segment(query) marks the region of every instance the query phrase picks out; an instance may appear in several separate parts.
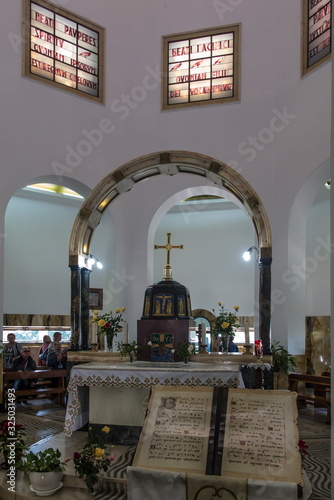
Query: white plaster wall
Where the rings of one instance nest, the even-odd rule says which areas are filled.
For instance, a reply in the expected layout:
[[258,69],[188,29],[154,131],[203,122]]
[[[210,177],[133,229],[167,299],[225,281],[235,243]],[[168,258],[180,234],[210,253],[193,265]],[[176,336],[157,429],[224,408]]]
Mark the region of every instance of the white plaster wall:
[[[15,191],[37,177],[56,174],[55,161],[63,165],[62,170],[66,176],[93,188],[105,175],[127,161],[155,151],[179,149],[197,152],[231,164],[256,190],[268,213],[273,235],[273,289],[280,288],[289,257],[288,224],[291,211],[299,189],[318,166],[328,159],[330,152],[330,106],[331,62],[304,78],[300,78],[300,42],[301,0],[249,0],[222,12],[215,9],[213,3],[196,0],[148,0],[135,2],[128,0],[66,0],[58,1],[66,8],[106,27],[106,106],[97,105],[22,77],[21,0],[3,0],[0,22],[1,89],[0,233],[4,234],[4,217],[7,204]],[[241,22],[241,101],[237,103],[165,112],[161,111],[160,69],[162,35]],[[116,128],[109,134],[105,135],[101,144],[91,148],[91,153],[70,164],[68,154],[69,148],[80,149],[80,141],[86,139],[83,132],[98,128],[103,118],[110,118]],[[289,312],[287,302],[275,305],[272,322],[275,338],[280,338],[286,345],[288,336],[302,335],[288,327]],[[3,235],[0,239],[0,272],[3,268]],[[139,102],[137,95],[138,86],[145,89],[145,98]],[[0,280],[0,309],[3,296],[3,280]],[[120,102],[129,96],[131,105]],[[155,199],[150,199],[149,204],[156,205]]]
[[[69,240],[75,218],[82,202],[74,200],[61,201],[48,195],[32,195],[20,193],[20,196],[14,196],[8,205],[6,214],[5,237],[4,307],[4,313],[11,314],[41,314],[70,315],[70,281],[71,277],[68,265],[68,252]],[[110,268],[113,261],[112,242],[113,238],[111,219],[107,216],[96,230],[96,237],[91,251],[106,265],[103,270],[94,269],[91,275],[91,287],[105,288],[105,275]]]

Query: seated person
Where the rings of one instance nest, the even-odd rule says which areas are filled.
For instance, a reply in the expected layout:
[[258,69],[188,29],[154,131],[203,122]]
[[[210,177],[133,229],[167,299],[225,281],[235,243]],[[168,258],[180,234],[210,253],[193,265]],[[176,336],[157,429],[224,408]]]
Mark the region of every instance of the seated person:
[[[62,336],[61,332],[55,332],[53,335],[53,339],[52,343],[50,338],[50,343],[39,356],[39,359],[42,363],[43,361],[45,362],[44,366],[48,364],[46,364],[48,354],[52,354],[50,353],[54,351],[54,343],[57,341],[61,341]],[[44,337],[43,340],[44,342]]]
[[50,348],[47,356],[46,365],[47,367],[54,369],[62,369],[66,368],[67,357],[67,353],[65,349],[62,348],[61,342],[55,340],[54,344],[54,348],[50,353]]
[[38,355],[38,366],[46,366],[46,356],[43,356],[43,354],[49,347],[51,343],[51,339],[49,335],[44,335],[43,340],[43,344],[40,349]]
[[[23,346],[21,352],[20,356],[13,361],[13,371],[20,372],[33,371],[37,369],[36,364],[32,357],[30,355],[30,347],[26,346]],[[22,378],[14,381],[13,386],[14,390],[22,389],[26,389],[35,387],[37,379],[28,379],[24,377],[24,373],[22,373]]]
[[20,345],[15,342],[15,338],[16,338],[14,333],[9,333],[7,336],[8,343],[4,345],[4,368],[13,368],[13,361],[18,358],[20,357],[21,347]]
[[231,336],[229,337],[228,346],[228,352],[238,352],[238,348],[236,344],[233,341],[233,337]]

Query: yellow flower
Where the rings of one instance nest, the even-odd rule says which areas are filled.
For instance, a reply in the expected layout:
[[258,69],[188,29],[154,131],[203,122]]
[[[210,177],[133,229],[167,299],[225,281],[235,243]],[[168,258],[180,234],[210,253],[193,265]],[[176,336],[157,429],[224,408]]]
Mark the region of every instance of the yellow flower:
[[237,305],[235,306],[234,307],[235,311],[238,311],[239,310],[239,306]]
[[127,309],[124,307],[122,307],[122,311],[125,311]]
[[94,451],[94,455],[97,460],[103,459],[102,458],[104,454],[104,449],[99,448],[95,448]]
[[116,310],[116,313],[120,313],[121,311],[118,307]]
[[229,325],[229,323],[225,322],[223,322],[222,327],[224,329],[226,329]]
[[221,302],[218,302],[218,305],[221,306],[222,305]]
[[122,332],[122,328],[120,328],[119,327],[118,332]]
[[100,319],[98,322],[98,326],[103,327],[106,323],[104,319]]
[[98,310],[93,310],[93,315],[96,316],[98,315]]
[[102,429],[102,433],[103,432],[107,434],[110,432],[110,428],[108,426],[104,426]]
[[95,322],[97,321],[97,317],[95,314],[92,318],[92,321]]

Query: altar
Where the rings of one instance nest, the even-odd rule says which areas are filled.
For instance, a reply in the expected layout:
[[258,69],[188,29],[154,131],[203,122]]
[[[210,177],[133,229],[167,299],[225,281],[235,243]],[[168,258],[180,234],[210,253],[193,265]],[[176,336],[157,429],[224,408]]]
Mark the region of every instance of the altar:
[[71,370],[68,388],[68,397],[65,421],[64,432],[68,436],[88,423],[106,425],[142,426],[145,417],[150,391],[153,386],[161,385],[170,386],[213,386],[233,388],[240,388],[244,386],[239,366],[235,364],[227,365],[192,361],[188,364],[180,363],[135,362],[113,361],[112,363],[98,362],[90,362],[74,366]]

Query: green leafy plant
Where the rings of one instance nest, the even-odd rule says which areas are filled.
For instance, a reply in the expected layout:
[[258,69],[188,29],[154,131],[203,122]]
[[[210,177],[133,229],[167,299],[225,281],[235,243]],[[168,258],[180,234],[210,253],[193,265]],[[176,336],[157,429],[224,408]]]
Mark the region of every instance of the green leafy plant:
[[61,455],[59,449],[48,448],[46,450],[35,453],[31,451],[23,456],[23,460],[20,469],[27,472],[60,472],[65,470],[65,462],[60,461]]
[[[234,338],[235,334],[234,329],[239,327],[238,320],[236,314],[239,309],[238,305],[234,306],[234,312],[233,313],[229,311],[219,302],[218,304],[220,309],[216,318],[214,321],[214,324],[212,334],[217,338],[220,334],[222,338],[223,347],[226,351],[227,347],[228,339],[230,337]],[[214,315],[216,311],[213,309]]]
[[178,345],[176,345],[174,349],[172,349],[173,354],[174,352],[179,356],[184,359],[188,358],[191,355],[196,355],[195,346],[190,342],[181,341]]
[[110,431],[109,426],[104,426],[98,433],[92,433],[92,429],[90,426],[87,441],[80,452],[78,451],[74,453],[73,460],[75,470],[79,477],[84,479],[89,492],[93,492],[95,486],[99,479],[99,474],[101,470],[106,471],[110,468],[111,463],[114,459],[114,455],[109,456],[106,452],[106,438]]
[[21,458],[24,451],[28,449],[25,443],[25,430],[23,425],[19,424],[14,420],[9,420],[7,419],[0,422],[0,450],[3,454],[5,459],[4,465],[7,469],[9,465],[14,465],[14,463],[17,468],[21,463]]
[[294,368],[297,366],[295,358],[288,352],[286,348],[279,343],[279,342],[274,340],[272,346],[271,344],[271,348],[273,359],[273,367],[276,372],[281,370],[288,374],[290,371],[294,371]]
[[120,342],[117,343],[117,349],[120,353],[122,357],[129,356],[131,360],[138,355],[139,347],[136,341],[134,341],[130,344],[124,344]]

